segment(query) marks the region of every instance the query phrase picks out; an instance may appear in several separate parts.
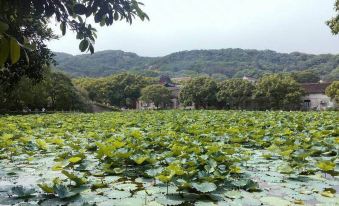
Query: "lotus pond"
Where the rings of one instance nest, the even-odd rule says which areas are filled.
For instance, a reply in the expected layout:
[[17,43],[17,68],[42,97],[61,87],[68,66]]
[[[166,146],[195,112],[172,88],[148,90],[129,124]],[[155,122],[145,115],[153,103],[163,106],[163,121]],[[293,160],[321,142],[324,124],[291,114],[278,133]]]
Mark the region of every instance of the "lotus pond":
[[339,174],[339,112],[250,112],[224,111],[131,111],[94,114],[66,114],[11,116],[0,116],[0,205],[97,205],[101,206],[124,205],[271,205],[338,205]]

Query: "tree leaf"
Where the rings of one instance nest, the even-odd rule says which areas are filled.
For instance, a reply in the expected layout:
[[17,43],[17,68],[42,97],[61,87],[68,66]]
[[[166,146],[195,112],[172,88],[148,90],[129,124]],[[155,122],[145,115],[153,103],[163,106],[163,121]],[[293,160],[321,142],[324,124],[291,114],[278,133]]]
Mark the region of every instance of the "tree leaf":
[[89,47],[90,53],[93,54],[94,52],[94,48],[92,44],[90,44]]
[[87,8],[82,4],[78,4],[80,3],[76,4],[75,3],[74,10],[74,11],[76,14],[83,15],[87,13]]
[[0,22],[0,33],[4,33],[5,32],[9,29],[9,25],[8,24],[1,21]]
[[64,36],[66,32],[66,22],[62,22],[60,25],[60,29],[62,32],[63,37]]
[[81,41],[79,45],[79,48],[81,52],[82,52],[86,51],[87,47],[88,49],[89,43],[87,39],[85,39]]
[[20,47],[17,41],[14,37],[11,37],[10,40],[10,55],[12,64],[15,64],[20,58]]
[[0,41],[0,68],[5,63],[8,58],[10,49],[9,46],[9,42],[7,38],[2,38]]

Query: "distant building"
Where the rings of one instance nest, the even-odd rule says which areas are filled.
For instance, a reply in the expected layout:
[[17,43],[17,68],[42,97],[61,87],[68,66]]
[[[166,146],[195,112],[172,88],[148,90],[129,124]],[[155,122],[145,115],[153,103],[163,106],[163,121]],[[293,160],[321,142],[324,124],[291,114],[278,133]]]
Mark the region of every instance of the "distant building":
[[246,76],[245,76],[241,79],[251,82],[253,84],[255,84],[257,81],[258,80],[252,77]]
[[[163,75],[160,78],[159,83],[166,87],[167,89],[171,91],[171,103],[166,105],[162,105],[163,108],[174,109],[180,108],[179,95],[180,89],[180,85],[178,85],[172,82],[169,76]],[[138,101],[137,102],[137,109],[156,109],[154,103],[148,103],[140,100]]]
[[306,110],[323,110],[334,107],[335,106],[334,102],[331,101],[331,98],[326,95],[325,92],[326,88],[332,83],[304,83],[306,84],[301,84],[302,87],[305,92],[305,96],[303,98],[302,96],[303,105],[303,109]]

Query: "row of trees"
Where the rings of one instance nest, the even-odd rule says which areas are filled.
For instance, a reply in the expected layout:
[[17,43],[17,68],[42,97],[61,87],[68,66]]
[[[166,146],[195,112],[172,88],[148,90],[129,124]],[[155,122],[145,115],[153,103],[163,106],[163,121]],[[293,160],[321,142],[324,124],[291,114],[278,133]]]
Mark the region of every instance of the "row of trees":
[[[90,111],[90,101],[96,102],[122,108],[134,109],[138,100],[149,103],[154,103],[154,106],[158,108],[171,104],[171,100],[175,94],[166,87],[160,84],[157,78],[152,78],[126,73],[114,75],[102,78],[80,78],[72,81],[69,77],[62,73],[52,72],[46,70],[42,81],[37,82],[26,77],[21,79],[16,86],[11,88],[0,86],[0,108],[4,111],[16,111],[30,108],[31,110],[44,108],[48,110],[75,110]],[[207,77],[200,77],[194,78],[184,83],[180,90],[179,97],[179,102],[184,106],[194,106],[199,109],[213,108],[226,109],[299,109],[301,97],[304,93],[297,81],[295,81],[294,75],[277,74],[263,76],[256,84],[240,79],[229,79],[222,81]],[[339,82],[335,81],[332,85],[327,88],[326,94],[339,103]]]
[[97,102],[114,106],[121,108],[125,108],[132,109],[136,108],[136,104],[137,100],[141,97],[141,90],[145,87],[157,83],[158,81],[157,79],[144,77],[143,76],[126,73],[121,73],[123,74],[119,74],[101,78],[81,78],[74,81],[77,86],[84,89],[88,91],[88,95],[91,100]]
[[0,112],[7,111],[12,111],[33,110],[37,109],[41,111],[43,107],[47,110],[76,110],[87,111],[88,107],[88,104],[86,91],[82,90],[82,91],[75,87],[69,77],[62,73],[58,73],[47,71],[45,71],[43,80],[37,82],[24,76],[14,87],[7,88],[9,87],[0,86]]
[[[183,84],[179,94],[179,102],[184,106],[194,106],[199,109],[213,108],[226,109],[257,109],[261,110],[268,109],[282,109],[287,110],[296,109],[300,109],[301,103],[301,97],[305,94],[299,83],[303,79],[296,81],[296,73],[291,74],[279,74],[265,75],[255,84],[245,80],[239,79],[229,79],[221,81],[208,77],[200,77],[194,78]],[[155,107],[159,108],[164,107],[172,103],[173,95],[172,91],[159,83],[157,78],[152,78],[126,73],[100,78],[81,78],[75,80],[75,84],[80,88],[87,91],[89,98],[93,101],[110,105],[122,108],[134,109],[138,100],[148,103],[153,103]],[[327,92],[333,99],[338,98],[338,88],[334,82]]]
[[199,77],[191,80],[185,84],[180,93],[180,101],[185,107],[193,104],[197,108],[212,108],[210,107],[218,108],[241,109],[300,109],[300,101],[301,97],[304,93],[299,84],[289,75],[277,74],[271,75],[264,75],[255,85],[248,81],[240,79],[229,79],[218,83],[212,79],[207,77]]

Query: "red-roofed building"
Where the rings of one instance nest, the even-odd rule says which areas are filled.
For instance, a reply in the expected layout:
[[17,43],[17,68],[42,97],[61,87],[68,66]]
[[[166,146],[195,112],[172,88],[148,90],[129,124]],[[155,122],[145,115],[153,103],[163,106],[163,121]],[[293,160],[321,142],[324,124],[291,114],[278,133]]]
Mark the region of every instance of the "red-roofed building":
[[307,83],[301,85],[305,92],[305,96],[302,98],[303,102],[303,105],[304,109],[309,110],[324,110],[328,108],[335,107],[334,102],[331,101],[330,97],[328,97],[325,93],[326,88],[332,83]]

